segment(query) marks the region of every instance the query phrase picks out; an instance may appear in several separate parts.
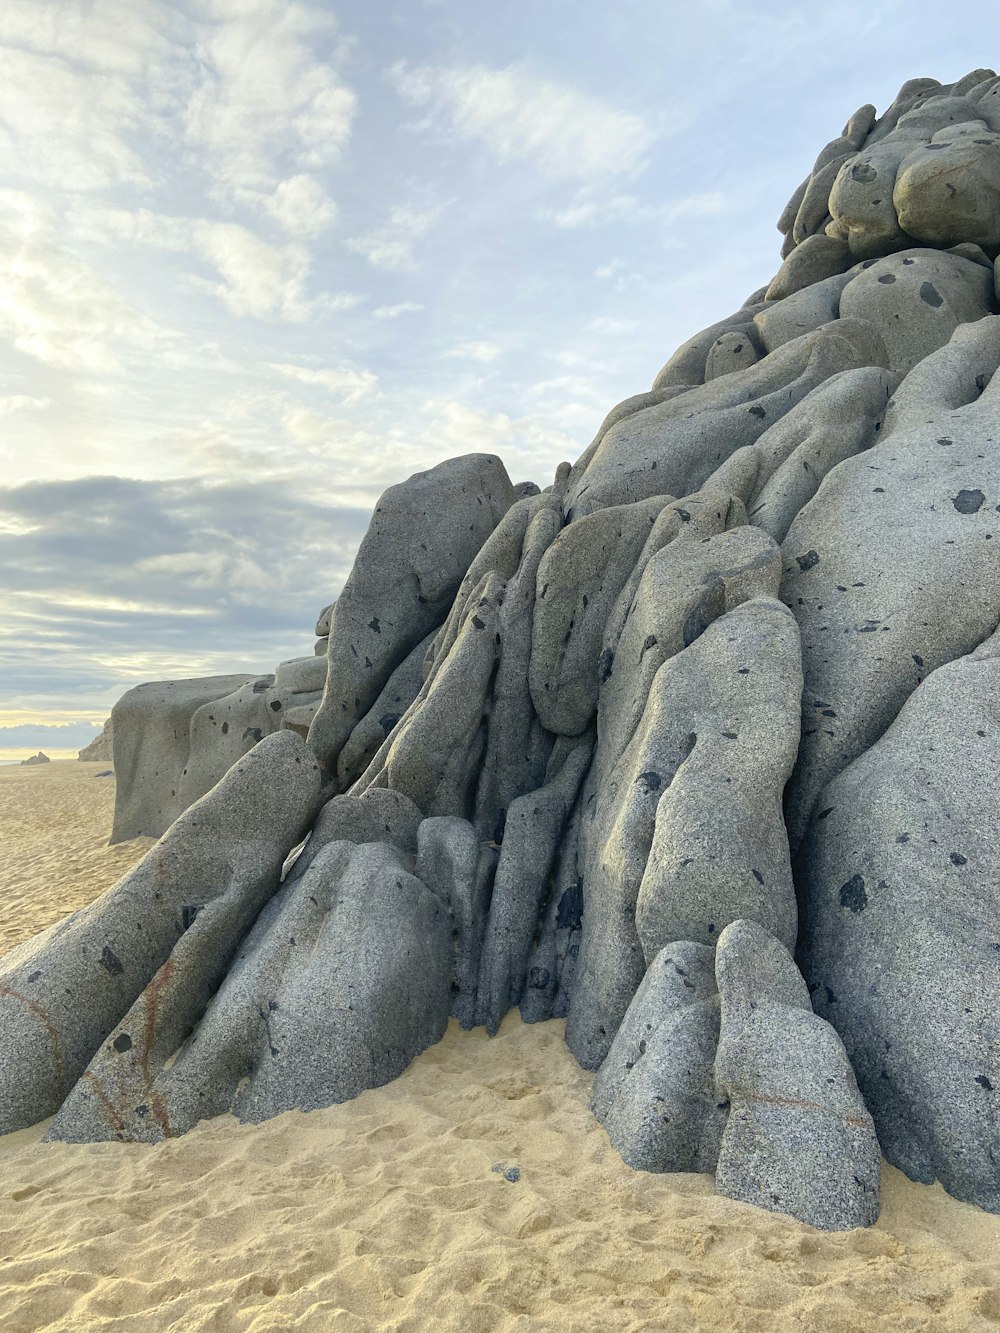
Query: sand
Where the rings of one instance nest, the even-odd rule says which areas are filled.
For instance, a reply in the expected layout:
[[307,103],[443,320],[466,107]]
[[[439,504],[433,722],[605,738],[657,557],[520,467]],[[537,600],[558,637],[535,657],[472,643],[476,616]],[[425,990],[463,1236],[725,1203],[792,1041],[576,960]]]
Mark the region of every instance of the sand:
[[[41,1144],[43,1125],[0,1139],[0,1330],[17,1333],[46,1329],[282,1333],[286,1330],[600,1330],[796,1330],[812,1333],[855,1333],[859,1330],[996,1330],[1000,1324],[1000,1220],[884,1167],[882,1220],[873,1229],[833,1235],[714,1196],[710,1176],[637,1174],[624,1166],[587,1109],[590,1081],[566,1050],[559,1021],[526,1028],[511,1014],[496,1039],[452,1028],[399,1081],[340,1106],[247,1128],[224,1116],[162,1146]],[[5,948],[105,889],[143,849],[102,847],[113,802],[113,779],[95,779],[103,765],[66,762],[39,769],[0,770],[0,842],[4,889],[0,917]]]

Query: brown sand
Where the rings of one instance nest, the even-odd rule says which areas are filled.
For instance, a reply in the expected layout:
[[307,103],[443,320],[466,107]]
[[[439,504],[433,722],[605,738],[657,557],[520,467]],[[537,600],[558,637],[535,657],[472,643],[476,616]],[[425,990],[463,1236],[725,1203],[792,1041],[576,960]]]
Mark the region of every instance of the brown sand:
[[[832,1235],[714,1196],[709,1176],[635,1174],[621,1163],[586,1107],[590,1082],[563,1046],[561,1022],[525,1027],[512,1014],[495,1040],[454,1028],[397,1082],[340,1106],[247,1128],[224,1116],[160,1147],[42,1144],[40,1126],[0,1139],[0,1330],[15,1333],[46,1329],[282,1333],[286,1330],[639,1330],[804,1330],[810,1333],[1000,1328],[1000,1220],[884,1168],[882,1218],[875,1229]],[[101,847],[113,800],[113,780],[92,777],[103,766],[64,762],[41,770],[0,770],[0,857],[7,894],[0,920],[7,946],[109,886],[141,849]],[[496,1169],[520,1168],[516,1183]]]

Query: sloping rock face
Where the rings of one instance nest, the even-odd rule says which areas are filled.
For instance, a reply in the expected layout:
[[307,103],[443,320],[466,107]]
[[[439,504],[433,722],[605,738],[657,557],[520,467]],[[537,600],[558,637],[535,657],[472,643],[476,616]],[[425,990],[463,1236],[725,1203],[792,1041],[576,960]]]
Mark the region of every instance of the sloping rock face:
[[113,724],[109,717],[105,723],[101,734],[79,751],[78,760],[92,762],[96,761],[109,762],[113,759]]
[[868,1225],[877,1217],[879,1149],[909,1174],[1000,1212],[997,1009],[1000,998],[1000,714],[1000,301],[1000,78],[980,69],[953,84],[913,80],[882,116],[863,106],[825,148],[778,221],[784,240],[780,270],[729,317],[690,338],[643,391],[612,408],[582,456],[545,487],[511,482],[498,458],[469,454],[403,481],[382,497],[343,593],[316,622],[319,655],[283,663],[272,676],[165,683],[132,690],[115,709],[116,838],[167,830],[159,844],[104,899],[0,962],[6,1040],[0,1058],[0,1127],[11,1129],[53,1115],[50,1138],[153,1140],[226,1110],[248,1121],[341,1100],[395,1076],[455,1018],[494,1031],[512,1006],[530,1021],[565,1017],[567,1042],[595,1078],[593,1107],[625,1161],[642,1170],[713,1170],[721,1193],[831,1229]]

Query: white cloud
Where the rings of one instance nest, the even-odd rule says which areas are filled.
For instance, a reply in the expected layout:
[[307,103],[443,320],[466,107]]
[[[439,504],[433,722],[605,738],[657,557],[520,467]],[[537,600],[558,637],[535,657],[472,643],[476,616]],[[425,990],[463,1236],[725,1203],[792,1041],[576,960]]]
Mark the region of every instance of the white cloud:
[[50,399],[37,398],[29,395],[17,394],[0,397],[0,418],[10,415],[24,412],[43,411],[47,409],[52,405]]
[[300,243],[270,244],[240,224],[197,218],[178,217],[155,213],[147,209],[129,210],[93,206],[77,208],[70,220],[78,236],[107,245],[115,240],[198,256],[216,272],[220,282],[192,274],[191,283],[214,294],[232,313],[262,320],[273,317],[295,322],[306,319],[312,307],[305,290],[310,274],[310,252]]
[[405,301],[398,304],[378,307],[372,312],[375,317],[381,319],[395,319],[405,314],[421,312],[424,308],[423,304],[410,301]]
[[535,75],[521,64],[497,70],[482,67],[410,67],[399,61],[389,72],[397,92],[411,105],[428,110],[425,126],[444,123],[458,138],[483,141],[499,161],[532,160],[550,177],[587,179],[637,170],[654,139],[654,133],[638,115],[616,109],[597,97]]
[[414,247],[431,229],[444,211],[443,205],[421,208],[410,204],[393,207],[388,222],[346,242],[348,248],[364,256],[373,267],[391,270],[408,270],[415,264]]
[[483,341],[471,341],[456,345],[446,353],[448,357],[486,364],[494,362],[501,354],[501,348],[491,343]]
[[656,222],[667,229],[683,219],[720,215],[726,209],[726,198],[719,190],[686,196],[668,205],[651,205],[630,194],[611,195],[592,186],[584,186],[575,193],[570,203],[563,208],[543,214],[560,228],[569,229],[611,224]]
[[349,139],[356,103],[355,94],[341,82],[333,65],[315,57],[312,43],[333,33],[333,17],[323,9],[285,0],[259,0],[255,3],[217,5],[196,51],[201,77],[184,110],[185,138],[202,153],[204,165],[223,186],[235,192],[268,190],[274,187],[278,161],[290,155],[299,167],[314,168],[336,160]]
[[57,237],[53,212],[23,192],[0,190],[0,335],[23,354],[66,371],[108,372],[118,368],[118,347],[125,342],[131,348],[149,348],[162,343],[165,331],[127,302],[96,271],[62,245]]
[[289,235],[301,238],[312,238],[320,234],[336,219],[338,208],[315,177],[307,174],[299,174],[282,181],[271,194],[260,197],[259,206],[270,214]]
[[349,405],[369,396],[377,390],[378,378],[373,372],[349,367],[318,369],[281,363],[272,363],[270,368],[282,376],[306,385],[322,387],[338,395],[344,405]]

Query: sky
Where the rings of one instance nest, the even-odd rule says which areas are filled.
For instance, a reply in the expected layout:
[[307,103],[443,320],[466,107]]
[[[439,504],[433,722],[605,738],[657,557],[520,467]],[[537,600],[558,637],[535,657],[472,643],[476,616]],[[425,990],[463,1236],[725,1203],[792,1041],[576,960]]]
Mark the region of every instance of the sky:
[[413,472],[465,451],[499,453],[514,479],[548,483],[557,464],[583,451],[609,407],[648,385],[680,342],[737,307],[779,267],[779,211],[826,142],[864,102],[885,109],[904,79],[927,74],[947,82],[1000,57],[987,4],[965,4],[960,25],[926,0],[823,6],[752,0],[572,0],[25,0],[0,6],[0,758],[74,750],[92,737],[123,691],[142,681],[274,668],[279,660],[312,652],[315,615],[338,594],[378,494]]

